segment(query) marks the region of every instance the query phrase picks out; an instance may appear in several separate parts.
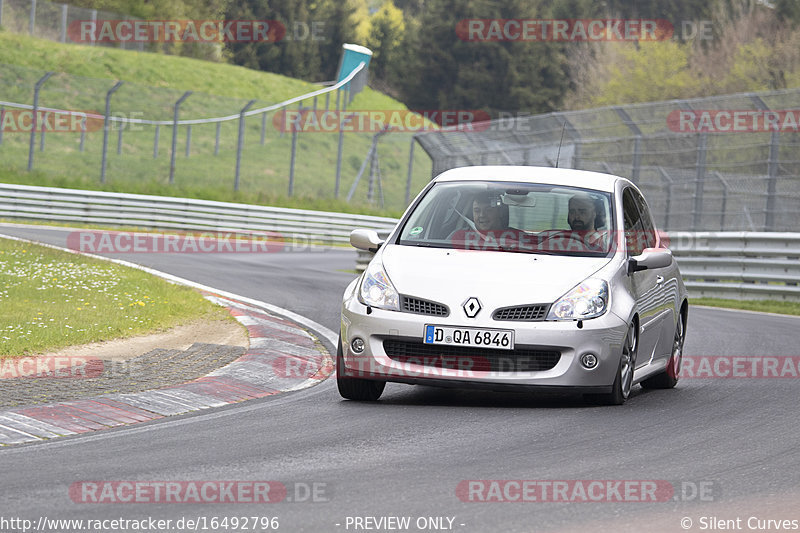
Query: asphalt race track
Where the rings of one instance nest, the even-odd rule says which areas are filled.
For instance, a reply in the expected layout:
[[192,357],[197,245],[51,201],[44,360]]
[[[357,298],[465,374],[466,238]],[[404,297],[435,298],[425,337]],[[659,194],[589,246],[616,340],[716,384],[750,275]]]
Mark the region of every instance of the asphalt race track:
[[[165,519],[258,516],[279,517],[278,531],[377,531],[375,522],[357,521],[353,517],[411,517],[409,531],[649,531],[686,531],[680,520],[691,517],[696,532],[712,518],[741,520],[741,529],[748,530],[747,519],[800,519],[800,379],[732,379],[683,379],[675,390],[646,392],[637,387],[623,407],[596,407],[568,398],[446,390],[389,383],[381,401],[370,405],[341,400],[332,379],[302,391],[142,425],[0,450],[0,513],[1,517],[80,519],[148,518]],[[264,254],[114,254],[120,258],[294,311],[337,331],[340,295],[353,276],[355,252],[345,249]],[[73,482],[86,481],[276,480],[287,486],[289,500],[306,500],[305,488],[317,482],[318,502],[296,501],[267,504],[199,504],[195,503],[115,504],[73,503],[68,490]],[[462,480],[665,480],[680,488],[677,498],[662,502],[500,503],[462,501],[456,490]],[[798,356],[799,318],[701,308],[691,308],[685,355]],[[2,226],[1,233],[64,246],[65,230]],[[441,522],[416,521],[421,517],[448,517]]]

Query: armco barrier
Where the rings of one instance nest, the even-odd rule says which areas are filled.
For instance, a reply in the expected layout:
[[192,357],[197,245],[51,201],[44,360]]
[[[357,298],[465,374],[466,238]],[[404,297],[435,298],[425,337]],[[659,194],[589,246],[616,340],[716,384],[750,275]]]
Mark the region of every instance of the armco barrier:
[[[384,238],[398,221],[392,218],[261,206],[178,198],[4,184],[0,184],[0,218],[35,221],[74,222],[88,224],[141,227],[151,229],[242,233],[269,232],[332,243],[347,243],[351,230],[359,228],[376,229]],[[746,232],[669,232],[670,247],[679,262],[684,280],[692,297],[706,297],[800,301],[800,233]],[[363,270],[373,254],[359,251],[356,269]]]
[[[691,297],[696,298],[703,297],[733,299],[763,299],[789,301],[800,301],[800,233],[734,232],[669,232],[670,248],[678,261],[683,278]],[[372,253],[359,250],[356,265],[357,271],[363,271],[372,257]]]
[[5,184],[0,184],[0,218],[119,226],[131,226],[149,229],[239,233],[274,232],[286,237],[298,236],[327,243],[347,243],[351,229],[362,228],[389,230],[397,223],[395,219],[381,217],[261,206],[191,199]]

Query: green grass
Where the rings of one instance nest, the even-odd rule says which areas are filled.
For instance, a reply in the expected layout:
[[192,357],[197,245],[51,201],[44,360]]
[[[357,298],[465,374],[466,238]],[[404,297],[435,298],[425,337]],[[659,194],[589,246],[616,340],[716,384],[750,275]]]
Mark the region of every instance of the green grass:
[[690,301],[690,305],[709,306],[754,311],[791,315],[800,315],[800,302],[787,302],[767,300],[740,300],[709,298],[695,298]]
[[[82,152],[78,132],[49,133],[45,137],[45,150],[35,152],[34,173],[27,173],[29,133],[5,131],[0,148],[0,182],[163,195],[352,212],[367,212],[396,216],[404,209],[411,133],[392,133],[382,137],[378,149],[385,207],[379,205],[376,183],[374,201],[367,201],[367,175],[363,177],[350,203],[344,201],[371,144],[372,133],[345,133],[339,198],[334,197],[338,133],[302,133],[298,135],[293,194],[288,196],[292,134],[281,134],[273,124],[274,114],[267,115],[264,142],[261,142],[262,116],[246,118],[239,191],[234,191],[238,121],[221,123],[219,153],[215,155],[215,124],[194,125],[191,130],[190,153],[186,157],[187,127],[178,127],[174,183],[169,183],[172,126],[159,127],[158,155],[154,158],[155,126],[127,126],[122,133],[121,151],[117,155],[118,129],[110,132],[106,184],[99,183],[103,134],[101,128],[87,132]],[[320,88],[307,82],[230,65],[173,56],[58,43],[0,32],[0,100],[31,104],[34,84],[47,70],[58,71],[42,87],[39,105],[103,114],[105,95],[117,79],[126,80],[110,101],[113,115],[171,121],[174,102],[187,90],[195,91],[180,107],[181,120],[234,115],[252,98],[254,110]],[[367,87],[347,108],[351,110],[398,110],[406,106]],[[414,196],[430,180],[431,162],[422,149],[416,149],[410,195]],[[317,101],[318,108],[325,108],[324,96]],[[302,103],[313,107],[312,99]]]
[[127,337],[162,330],[198,319],[233,319],[226,310],[209,302],[192,289],[170,283],[138,270],[95,259],[18,241],[0,239],[0,304],[4,308],[0,320],[0,357],[17,357],[39,353],[67,346]]

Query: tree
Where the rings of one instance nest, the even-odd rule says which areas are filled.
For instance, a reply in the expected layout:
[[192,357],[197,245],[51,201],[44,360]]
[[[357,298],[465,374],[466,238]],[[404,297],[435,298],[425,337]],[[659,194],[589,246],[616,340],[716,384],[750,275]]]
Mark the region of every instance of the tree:
[[369,34],[367,40],[367,47],[374,51],[370,64],[370,71],[377,79],[386,79],[391,65],[396,66],[401,54],[399,54],[405,34],[405,24],[402,11],[394,6],[392,0],[386,0],[378,11],[371,17]]

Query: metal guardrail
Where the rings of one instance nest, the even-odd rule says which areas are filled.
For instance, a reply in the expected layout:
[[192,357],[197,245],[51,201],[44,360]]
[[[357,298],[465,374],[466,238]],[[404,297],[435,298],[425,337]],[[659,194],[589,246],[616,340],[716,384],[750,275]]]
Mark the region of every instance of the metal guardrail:
[[151,229],[241,233],[274,232],[288,239],[296,236],[325,243],[348,243],[350,231],[359,228],[389,230],[397,223],[394,218],[261,206],[202,200],[107,192],[5,184],[0,184],[0,218],[121,226],[131,226]]
[[[385,238],[398,221],[393,218],[271,207],[202,200],[18,185],[0,184],[0,218],[138,227],[152,229],[241,233],[275,232],[285,237],[296,237],[329,243],[347,243],[351,230],[359,228],[375,229]],[[680,264],[683,277],[691,297],[708,297],[800,301],[800,233],[744,232],[669,232],[670,247]],[[363,271],[373,254],[359,251],[356,268]]]
[[[800,233],[734,232],[669,232],[670,248],[678,261],[685,284],[692,298],[759,299],[786,301],[800,301]],[[364,270],[374,254],[359,249],[355,268],[360,272]]]

